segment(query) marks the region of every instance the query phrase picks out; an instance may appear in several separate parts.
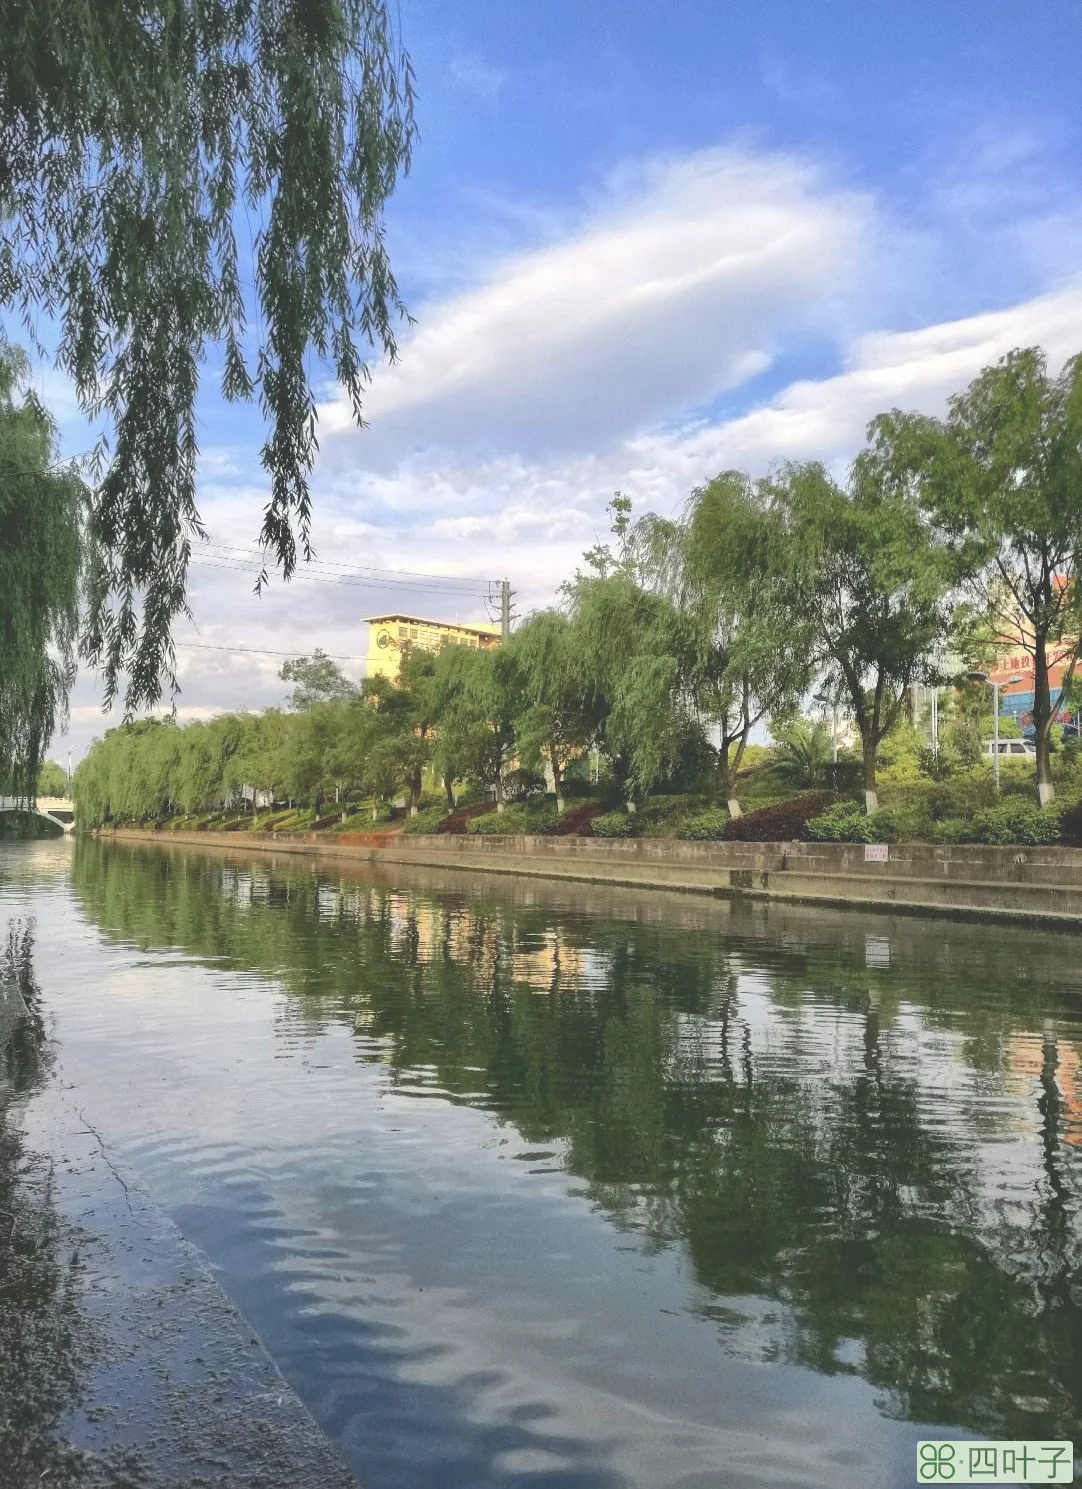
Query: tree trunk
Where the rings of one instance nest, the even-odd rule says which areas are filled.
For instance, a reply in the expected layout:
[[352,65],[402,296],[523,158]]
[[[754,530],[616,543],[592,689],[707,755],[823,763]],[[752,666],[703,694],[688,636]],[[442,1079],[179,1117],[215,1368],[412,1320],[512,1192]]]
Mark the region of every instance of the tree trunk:
[[870,814],[878,809],[878,800],[876,786],[876,760],[877,746],[873,733],[862,735],[862,746],[866,812]]
[[550,746],[549,755],[549,760],[553,778],[553,785],[557,811],[558,815],[562,815],[565,809],[565,803],[563,795],[563,777],[558,755],[555,749]]
[[730,747],[731,741],[723,737],[719,752],[719,766],[722,786],[730,818],[739,818],[743,813],[736,796],[736,774],[735,763],[730,762]]
[[1050,751],[1053,716],[1048,676],[1046,641],[1045,636],[1037,635],[1035,639],[1034,658],[1034,696],[1033,719],[1035,731],[1036,761],[1036,776],[1039,799],[1042,806],[1051,802],[1055,795],[1051,777]]
[[445,793],[447,803],[450,811],[455,811],[456,803],[453,788],[453,780],[451,776],[445,774],[443,778],[443,782]]
[[418,813],[422,787],[422,770],[418,766],[411,774],[409,781],[409,817],[415,817]]

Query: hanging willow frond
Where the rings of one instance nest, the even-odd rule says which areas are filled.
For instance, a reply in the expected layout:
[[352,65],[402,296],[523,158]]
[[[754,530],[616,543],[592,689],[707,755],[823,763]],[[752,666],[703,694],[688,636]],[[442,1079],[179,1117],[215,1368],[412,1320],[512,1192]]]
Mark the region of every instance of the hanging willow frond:
[[59,329],[58,364],[71,378],[86,414],[106,421],[103,473],[92,500],[84,655],[103,670],[107,702],[123,688],[129,710],[154,702],[175,675],[170,625],[184,613],[190,544],[202,533],[196,502],[196,398],[208,348],[221,351],[221,390],[228,400],[258,397],[268,428],[261,455],[271,485],[260,537],[286,578],[309,549],[309,478],[317,446],[311,358],[330,364],[360,421],[368,348],[395,356],[395,325],[403,310],[384,241],[383,207],[409,161],[414,132],[412,70],[395,37],[386,0],[0,0],[0,303],[55,319]]

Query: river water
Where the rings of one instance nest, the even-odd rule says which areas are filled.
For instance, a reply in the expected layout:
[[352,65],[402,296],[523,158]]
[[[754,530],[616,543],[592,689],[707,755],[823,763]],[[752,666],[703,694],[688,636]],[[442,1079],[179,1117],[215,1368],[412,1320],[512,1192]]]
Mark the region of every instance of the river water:
[[870,1489],[912,1485],[918,1437],[1082,1438],[1082,939],[1061,933],[701,900],[696,897],[399,869],[379,873],[237,854],[77,841],[0,848],[0,921],[34,922],[34,971],[58,1080],[73,1091],[109,1152],[196,1245],[366,1489],[744,1489],[764,1485]]

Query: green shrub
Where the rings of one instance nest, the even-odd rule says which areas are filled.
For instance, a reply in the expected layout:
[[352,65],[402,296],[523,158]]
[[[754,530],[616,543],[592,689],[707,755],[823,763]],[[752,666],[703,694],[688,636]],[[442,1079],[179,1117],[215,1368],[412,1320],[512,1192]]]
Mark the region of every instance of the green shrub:
[[474,835],[530,835],[547,833],[556,826],[558,818],[554,798],[544,798],[539,801],[519,802],[505,806],[503,812],[491,812],[471,818],[467,824],[467,832]]
[[727,811],[723,809],[715,809],[688,816],[684,821],[678,834],[681,839],[696,841],[721,840],[724,836],[730,819]]
[[975,834],[974,841],[991,844],[1017,844],[1044,845],[1059,842],[1061,833],[1060,812],[1056,807],[1040,807],[1036,802],[1019,797],[1006,800],[996,806],[978,814],[974,823]]
[[402,830],[403,834],[422,834],[435,833],[441,823],[448,814],[448,810],[445,804],[441,803],[419,811],[417,815],[408,819]]
[[894,843],[930,835],[931,825],[926,815],[915,807],[893,806],[883,807],[868,815],[856,801],[842,801],[806,823],[807,836],[815,841],[871,843]]
[[508,772],[503,781],[505,799],[508,804],[534,800],[545,795],[545,777],[541,774],[520,768]]
[[521,835],[530,831],[527,821],[525,809],[519,805],[505,806],[502,812],[494,811],[471,818],[467,823],[467,832],[471,835]]
[[593,821],[593,834],[600,837],[619,838],[626,838],[634,836],[638,830],[634,816],[623,811],[613,811],[598,817]]
[[1050,807],[1042,808],[1034,801],[1015,796],[1007,799],[968,818],[958,817],[945,818],[933,825],[933,840],[939,843],[983,843],[993,845],[1047,845],[1059,842],[1064,834],[1061,808]]
[[962,843],[972,841],[973,819],[958,817],[948,817],[933,823],[931,834],[933,842],[946,845]]
[[833,842],[874,841],[870,836],[861,836],[868,820],[858,802],[845,800],[835,804],[819,815],[808,820],[805,827],[808,838],[814,841]]

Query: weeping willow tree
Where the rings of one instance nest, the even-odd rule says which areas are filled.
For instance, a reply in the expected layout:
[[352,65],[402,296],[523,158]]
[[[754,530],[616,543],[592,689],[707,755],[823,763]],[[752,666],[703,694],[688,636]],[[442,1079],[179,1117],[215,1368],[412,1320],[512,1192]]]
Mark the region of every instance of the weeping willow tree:
[[103,671],[107,702],[123,689],[129,710],[154,702],[174,679],[171,624],[185,610],[186,578],[191,544],[202,532],[196,501],[196,402],[203,360],[214,351],[226,400],[258,398],[267,428],[261,455],[270,486],[259,539],[287,579],[309,548],[309,476],[317,447],[314,378],[332,370],[360,422],[368,347],[392,356],[401,304],[385,246],[383,209],[401,171],[407,169],[414,134],[412,76],[381,0],[0,0],[0,301],[28,320],[43,310],[57,327],[59,367],[71,378],[84,411],[107,429],[88,522],[94,560],[88,568],[84,654]]
[[40,765],[55,727],[65,713],[74,668],[78,633],[83,518],[87,491],[72,467],[55,464],[55,431],[51,418],[32,392],[19,392],[29,366],[24,353],[0,341],[0,792],[33,797]]

